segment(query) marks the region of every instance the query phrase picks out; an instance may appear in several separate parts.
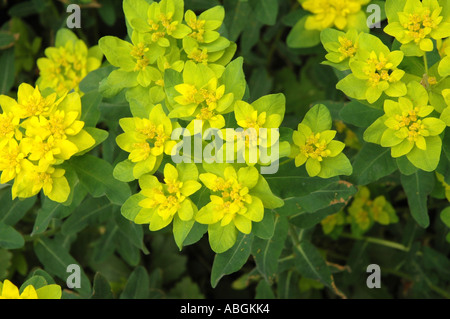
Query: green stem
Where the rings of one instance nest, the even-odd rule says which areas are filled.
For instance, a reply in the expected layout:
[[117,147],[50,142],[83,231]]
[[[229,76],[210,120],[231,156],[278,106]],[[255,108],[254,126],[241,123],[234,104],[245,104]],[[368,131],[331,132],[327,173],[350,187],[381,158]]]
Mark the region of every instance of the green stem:
[[[414,282],[415,281],[412,276],[409,275],[394,269],[387,268],[383,267],[382,271],[389,274],[402,278],[408,281]],[[450,299],[450,293],[441,288],[436,286],[430,282],[426,277],[425,280],[429,288],[432,290],[445,298]]]
[[366,236],[358,237],[348,233],[342,233],[341,235],[342,237],[357,240],[363,240],[369,243],[373,243],[376,244],[395,249],[400,250],[405,252],[409,252],[409,248],[399,243],[377,238],[371,237],[364,237]]
[[28,235],[23,235],[25,242],[31,242],[36,240],[43,236],[46,237],[52,236],[60,231],[60,227],[57,228],[53,229],[52,229],[39,234],[33,235],[34,236]]
[[423,57],[424,57],[424,61],[425,73],[427,76],[428,78],[429,71],[427,57],[426,52]]
[[279,166],[285,165],[286,164],[294,160],[294,158],[289,158],[291,159],[288,159],[284,161],[282,163],[281,162]]

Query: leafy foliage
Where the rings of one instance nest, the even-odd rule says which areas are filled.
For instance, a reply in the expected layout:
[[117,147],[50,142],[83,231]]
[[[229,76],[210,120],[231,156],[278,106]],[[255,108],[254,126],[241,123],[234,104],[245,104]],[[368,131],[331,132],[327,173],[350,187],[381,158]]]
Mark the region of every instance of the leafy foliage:
[[[95,299],[202,298],[450,298],[449,254],[450,250],[450,39],[450,8],[447,1],[369,0],[342,1],[320,0],[215,0],[33,1],[1,2],[0,57],[0,298],[91,298]],[[66,7],[70,2],[81,6],[82,29],[66,29]],[[373,262],[381,266],[382,290],[366,288],[366,267]],[[369,28],[367,21],[369,4],[380,6],[382,28]],[[67,288],[68,265],[80,265],[81,288]],[[226,129],[255,130],[240,146]],[[205,162],[194,149],[197,145],[211,159],[232,158],[232,163]],[[264,140],[267,149],[252,159],[248,153],[252,144],[262,147]],[[221,142],[232,141],[233,152],[216,145]],[[215,131],[208,143],[197,136]],[[262,136],[263,129],[275,129],[274,136]],[[62,123],[57,131],[54,118],[60,116]],[[275,172],[264,174],[274,164],[279,165]],[[175,161],[174,148],[184,161]],[[276,161],[269,155],[278,150]],[[183,147],[192,140],[192,149]]]

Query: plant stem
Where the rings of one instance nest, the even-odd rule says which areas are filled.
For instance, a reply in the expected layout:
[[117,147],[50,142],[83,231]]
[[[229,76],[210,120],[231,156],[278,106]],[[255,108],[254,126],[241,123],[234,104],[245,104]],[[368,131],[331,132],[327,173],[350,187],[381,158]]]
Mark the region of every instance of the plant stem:
[[425,73],[427,76],[428,78],[429,71],[427,57],[426,52],[423,57],[424,61]]
[[290,162],[294,160],[294,158],[291,158],[286,160],[282,162],[281,162],[279,166],[281,166]]
[[366,236],[358,237],[348,233],[342,233],[341,235],[342,237],[357,240],[363,240],[369,243],[373,243],[376,244],[395,249],[400,250],[405,252],[409,252],[409,248],[399,243],[394,242],[387,240],[371,237],[364,237]]

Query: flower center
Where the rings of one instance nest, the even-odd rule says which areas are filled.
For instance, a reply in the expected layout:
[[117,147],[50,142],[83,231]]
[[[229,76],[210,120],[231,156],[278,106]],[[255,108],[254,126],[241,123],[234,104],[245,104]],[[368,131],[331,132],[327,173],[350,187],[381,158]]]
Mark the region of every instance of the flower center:
[[14,134],[15,126],[13,122],[14,118],[13,114],[11,113],[7,114],[3,113],[4,114],[0,114],[0,137],[12,137]]
[[197,62],[198,63],[204,63],[208,62],[208,57],[207,50],[205,49],[202,50],[198,49],[193,50],[188,56],[188,58]]
[[416,43],[420,42],[420,40],[425,38],[433,29],[437,28],[438,24],[442,21],[443,17],[438,15],[442,10],[442,8],[437,8],[431,16],[430,10],[426,9],[421,14],[417,13],[409,14],[407,21],[402,26],[409,31],[406,31],[409,36],[413,38]]
[[399,130],[405,126],[408,130],[408,140],[412,142],[413,141],[417,141],[418,135],[423,135],[426,128],[421,119],[419,119],[417,113],[420,111],[417,107],[412,110],[403,112],[402,115],[396,115],[395,118],[399,123],[394,127],[395,130]]
[[368,60],[367,61],[367,66],[364,71],[369,77],[369,82],[372,87],[376,87],[380,81],[387,81],[392,82],[396,80],[392,77],[391,78],[393,64],[389,62],[386,58],[382,52],[379,56],[373,51],[372,51]]
[[204,26],[206,21],[204,20],[198,20],[193,18],[188,21],[188,24],[189,26],[193,31],[189,36],[195,39],[199,42],[203,43],[204,41],[204,35],[205,31]]
[[316,159],[319,161],[323,161],[323,158],[328,157],[331,153],[331,151],[327,149],[327,144],[325,140],[321,140],[320,137],[320,133],[315,134],[311,132],[311,135],[307,138],[305,146],[301,146],[301,151],[307,158],[311,158]]
[[149,65],[149,61],[147,57],[146,58],[145,53],[149,51],[149,48],[145,47],[145,44],[141,42],[134,46],[133,47],[130,53],[132,57],[136,58],[136,64],[134,70],[135,71],[139,71],[143,70]]
[[247,187],[243,187],[237,180],[230,179],[226,180],[220,177],[218,177],[212,191],[220,192],[223,202],[220,208],[226,215],[230,213],[232,217],[237,213],[246,211],[245,203],[251,203],[251,197],[248,193],[249,191]]
[[340,45],[339,51],[342,55],[342,59],[350,58],[354,56],[356,52],[357,48],[350,39],[345,38],[340,36],[339,38],[338,36],[338,40],[341,46]]

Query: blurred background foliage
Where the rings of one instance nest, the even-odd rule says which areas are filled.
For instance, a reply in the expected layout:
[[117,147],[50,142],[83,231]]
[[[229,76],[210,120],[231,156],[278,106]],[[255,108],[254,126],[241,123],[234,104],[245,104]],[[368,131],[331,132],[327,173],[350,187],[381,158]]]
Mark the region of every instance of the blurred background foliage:
[[[350,298],[405,298],[450,297],[450,246],[446,239],[449,231],[439,214],[442,207],[443,189],[436,187],[427,190],[437,195],[428,202],[431,226],[425,230],[419,227],[410,215],[406,195],[401,186],[400,175],[395,167],[386,166],[387,176],[369,185],[372,198],[383,195],[395,210],[400,222],[390,225],[374,224],[362,234],[354,231],[351,222],[336,223],[342,230],[335,236],[324,235],[322,219],[301,215],[291,218],[291,227],[276,219],[270,244],[271,254],[263,256],[270,259],[268,267],[279,261],[276,278],[265,280],[256,248],[266,243],[254,244],[252,254],[241,270],[229,276],[216,276],[215,289],[211,285],[212,265],[215,257],[204,235],[201,241],[179,252],[168,229],[151,234],[145,227],[129,223],[120,215],[120,207],[113,204],[100,192],[95,199],[80,187],[70,207],[35,198],[19,202],[11,200],[9,188],[0,189],[0,280],[7,278],[19,284],[36,274],[65,286],[66,264],[75,263],[82,267],[82,288],[74,291],[64,290],[64,297],[86,297],[105,298],[339,298],[342,293]],[[292,49],[285,44],[288,33],[305,12],[296,0],[185,0],[185,9],[201,11],[220,4],[225,7],[226,17],[222,34],[239,45],[236,56],[243,56],[251,102],[268,93],[284,93],[287,101],[284,126],[294,129],[312,104],[324,102],[332,113],[340,139],[346,141],[355,172],[348,181],[364,186],[371,177],[363,175],[364,161],[356,156],[362,145],[362,129],[357,125],[344,125],[341,120],[341,110],[347,101],[344,95],[334,88],[338,80],[332,68],[321,64],[326,52],[321,45],[307,49]],[[33,84],[39,75],[35,60],[44,56],[45,48],[54,45],[56,31],[66,25],[68,3],[81,5],[81,28],[73,31],[91,47],[103,36],[110,34],[124,39],[127,33],[121,0],[34,0],[22,1],[0,0],[0,93],[15,96],[19,83],[25,82]],[[109,138],[91,153],[114,165],[126,157],[113,142],[120,131],[117,119],[131,115],[123,94],[113,99],[99,99],[98,104],[99,115],[98,127],[109,130]],[[298,232],[294,237],[307,239],[302,246],[315,259],[325,257],[338,289],[325,289],[320,282],[302,275],[302,261],[292,252],[294,243],[286,239],[288,232]],[[373,262],[382,267],[382,289],[368,289],[366,285],[366,267]],[[357,190],[352,187],[351,191],[340,193],[349,203]],[[381,152],[376,146],[364,145],[369,156]],[[281,176],[291,176],[293,166],[285,166]],[[92,78],[83,86],[89,90],[89,85],[97,80]],[[376,29],[375,34],[382,36]]]

